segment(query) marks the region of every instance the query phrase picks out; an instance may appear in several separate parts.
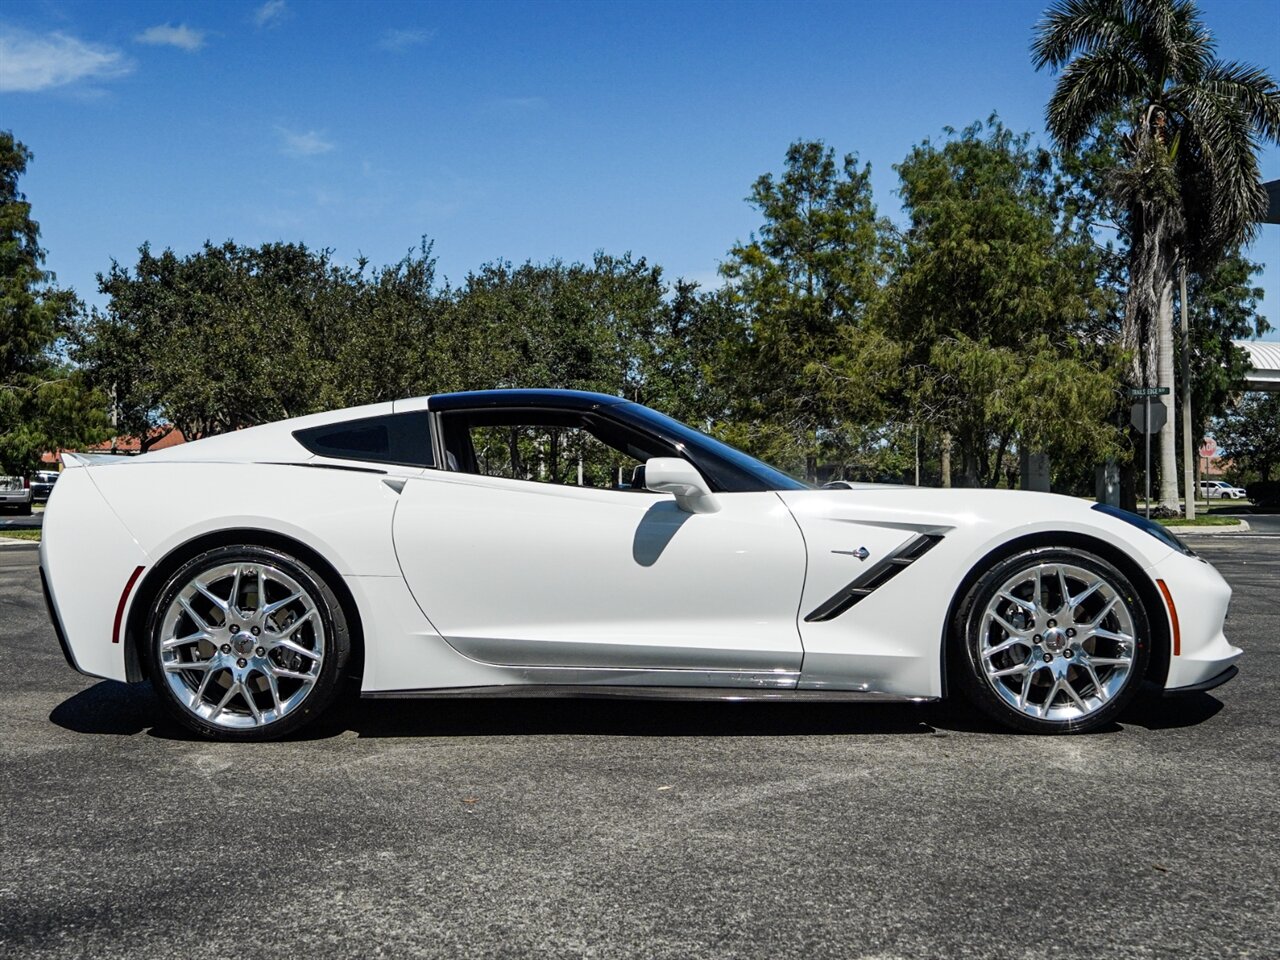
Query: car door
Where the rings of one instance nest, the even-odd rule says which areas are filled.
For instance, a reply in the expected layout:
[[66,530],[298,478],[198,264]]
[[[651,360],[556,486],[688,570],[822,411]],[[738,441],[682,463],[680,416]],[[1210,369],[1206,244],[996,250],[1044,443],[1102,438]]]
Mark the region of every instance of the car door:
[[[611,464],[597,475],[622,480],[607,487],[587,485],[592,479],[581,458],[562,472],[567,482],[545,482],[546,464],[520,466],[527,477],[497,476],[433,470],[405,482],[394,520],[394,544],[408,585],[426,616],[456,650],[476,660],[515,667],[636,671],[636,683],[689,683],[670,671],[707,673],[706,683],[793,684],[803,658],[796,616],[804,581],[805,547],[798,526],[776,493],[768,492],[721,493],[719,512],[694,515],[678,508],[673,497],[631,488]],[[480,461],[485,454],[459,449],[458,459]]]

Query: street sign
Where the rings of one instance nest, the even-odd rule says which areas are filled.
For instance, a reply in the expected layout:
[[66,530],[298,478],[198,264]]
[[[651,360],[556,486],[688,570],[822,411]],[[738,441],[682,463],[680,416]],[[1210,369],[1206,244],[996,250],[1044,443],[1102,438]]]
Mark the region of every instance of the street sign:
[[1167,420],[1167,409],[1163,403],[1151,403],[1145,401],[1132,404],[1130,420],[1134,429],[1140,433],[1144,432],[1151,434],[1158,433],[1163,427]]
[[1199,449],[1199,456],[1204,459],[1213,458],[1217,452],[1216,442],[1211,438],[1206,438],[1203,442]]
[[1126,391],[1128,396],[1132,398],[1153,397],[1166,395],[1170,394],[1170,388],[1166,387],[1143,387],[1139,388],[1130,388]]

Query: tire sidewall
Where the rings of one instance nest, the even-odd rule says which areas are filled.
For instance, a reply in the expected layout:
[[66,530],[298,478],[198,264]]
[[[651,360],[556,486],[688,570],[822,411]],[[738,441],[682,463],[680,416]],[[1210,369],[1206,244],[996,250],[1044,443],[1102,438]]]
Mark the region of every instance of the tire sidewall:
[[[1147,609],[1131,580],[1113,564],[1098,555],[1079,549],[1060,547],[1042,547],[1020,551],[998,562],[976,582],[966,595],[956,618],[956,639],[963,647],[958,682],[968,699],[990,717],[1005,725],[1027,732],[1054,734],[1087,732],[1111,723],[1127,706],[1137,693],[1148,666],[1153,635]],[[1134,619],[1135,640],[1133,661],[1124,688],[1099,710],[1084,717],[1063,721],[1045,720],[1028,716],[1007,704],[991,687],[982,665],[979,647],[982,615],[998,588],[1018,570],[1035,564],[1068,564],[1086,568],[1106,578],[1128,606]]]
[[[181,565],[166,581],[157,593],[148,613],[146,629],[148,675],[166,710],[183,725],[206,738],[231,741],[262,741],[287,736],[315,719],[333,702],[340,689],[350,652],[349,630],[338,599],[324,578],[303,562],[279,549],[255,545],[229,545],[202,552]],[[325,633],[327,647],[319,678],[302,704],[282,718],[260,727],[237,729],[212,724],[190,712],[169,687],[160,657],[161,630],[166,612],[176,596],[201,570],[234,562],[267,564],[278,567],[305,587],[315,601]]]

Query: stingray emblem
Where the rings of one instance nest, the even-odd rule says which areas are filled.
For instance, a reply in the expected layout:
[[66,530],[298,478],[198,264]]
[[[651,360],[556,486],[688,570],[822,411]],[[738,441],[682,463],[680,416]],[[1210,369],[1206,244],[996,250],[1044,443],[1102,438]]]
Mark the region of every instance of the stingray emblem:
[[869,556],[869,552],[864,545],[856,550],[832,550],[833,554],[849,555],[857,558],[861,561],[865,561]]

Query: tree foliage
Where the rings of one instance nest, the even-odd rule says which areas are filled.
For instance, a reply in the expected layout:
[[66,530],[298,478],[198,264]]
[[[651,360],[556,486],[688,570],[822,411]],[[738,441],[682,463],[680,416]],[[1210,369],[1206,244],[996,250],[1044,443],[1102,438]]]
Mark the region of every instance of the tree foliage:
[[1233,406],[1215,423],[1213,433],[1219,449],[1219,455],[1232,463],[1235,474],[1240,478],[1270,481],[1273,476],[1280,476],[1280,394],[1250,392],[1243,395],[1238,403]]
[[860,166],[852,153],[837,162],[834,151],[818,141],[797,141],[789,147],[781,176],[766,173],[756,180],[748,200],[763,216],[763,224],[749,242],[734,245],[721,269],[736,305],[743,311],[746,327],[729,360],[738,382],[729,436],[735,441],[812,478],[821,459],[844,459],[866,439],[866,430],[883,412],[873,376],[894,363],[891,343],[866,329],[868,306],[878,297],[885,268],[882,237],[886,226],[878,221],[871,193],[869,165]]
[[78,374],[64,361],[61,344],[80,305],[72,291],[56,288],[54,275],[44,270],[45,251],[39,246],[39,225],[31,216],[31,205],[17,186],[33,154],[8,131],[0,131],[0,472],[24,474],[36,468],[43,452],[97,439],[105,422],[101,400],[87,391]]
[[1048,152],[1031,147],[1028,135],[1015,135],[993,117],[986,125],[976,123],[938,145],[925,140],[898,167],[904,206],[910,218],[881,313],[886,330],[902,345],[907,367],[903,395],[916,420],[954,436],[966,485],[993,485],[1000,480],[1004,453],[1018,443],[1064,456],[1098,458],[1112,451],[1116,439],[1105,418],[1113,404],[1116,386],[1106,349],[1078,338],[1076,331],[1094,329],[1108,302],[1096,283],[1098,266],[1092,245],[1074,216],[1062,215],[1056,201],[1058,176]]

